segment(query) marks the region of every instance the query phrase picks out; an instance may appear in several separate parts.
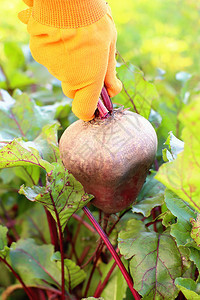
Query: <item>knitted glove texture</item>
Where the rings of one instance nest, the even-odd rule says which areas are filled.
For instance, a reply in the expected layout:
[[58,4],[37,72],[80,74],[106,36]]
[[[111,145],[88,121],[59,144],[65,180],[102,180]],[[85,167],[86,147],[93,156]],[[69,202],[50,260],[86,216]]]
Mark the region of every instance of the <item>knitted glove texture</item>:
[[30,35],[30,48],[32,55],[36,61],[45,66],[51,74],[61,81],[63,91],[66,96],[73,99],[72,106],[72,110],[77,117],[85,121],[93,119],[94,115],[102,88],[104,83],[111,98],[121,91],[122,85],[120,81],[116,76],[116,62],[115,58],[117,34],[110,8],[104,0],[23,0],[30,7],[19,13],[19,19],[27,25],[27,29]]

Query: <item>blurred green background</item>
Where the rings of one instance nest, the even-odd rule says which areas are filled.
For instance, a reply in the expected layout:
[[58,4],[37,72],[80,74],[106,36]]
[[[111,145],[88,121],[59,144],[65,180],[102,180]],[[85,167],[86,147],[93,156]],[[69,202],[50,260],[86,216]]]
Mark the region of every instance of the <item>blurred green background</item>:
[[[199,73],[200,65],[200,2],[196,0],[108,0],[111,7],[118,34],[117,48],[120,54],[127,63],[132,63],[136,67],[128,68],[134,71],[129,73],[122,69],[118,68],[118,73],[131,97],[136,103],[138,109],[140,100],[145,108],[152,108],[149,118],[157,133],[159,143],[157,157],[158,166],[163,163],[162,152],[170,131],[178,138],[182,138],[181,134],[183,125],[177,117],[182,109],[195,99],[200,99],[200,77]],[[52,104],[51,110],[56,110],[56,117],[60,122],[63,129],[75,120],[75,116],[71,112],[71,100],[64,97],[59,81],[52,77],[45,68],[32,60],[28,46],[29,38],[25,25],[18,20],[17,13],[26,7],[22,0],[0,0],[0,88],[6,89],[11,95],[18,94],[13,92],[18,88],[26,92],[36,101],[37,105],[45,105]],[[17,175],[9,169],[0,171],[1,196],[5,204],[6,209],[10,211],[15,204],[20,202],[19,220],[24,220],[24,211],[31,207],[31,204],[27,205],[27,201],[16,193],[20,185],[23,173],[18,171]],[[0,288],[13,284],[9,274],[1,265]],[[112,101],[124,105],[131,106],[129,100],[123,92]],[[32,227],[32,223],[28,227],[26,220],[23,226],[22,238]],[[184,179],[189,178],[187,169],[181,169]],[[143,79],[143,74],[139,72],[137,68],[143,71],[145,77],[149,82]],[[193,181],[198,187],[198,177]],[[174,177],[169,176],[170,180],[174,182]],[[34,216],[38,216],[38,210]],[[56,102],[58,106],[53,107]]]
[[[109,0],[113,15],[118,31],[118,41],[117,48],[126,61],[131,62],[142,69],[149,76],[155,76],[157,68],[165,70],[170,80],[173,80],[176,72],[184,70],[191,72],[198,72],[200,64],[199,56],[200,48],[200,5],[199,1],[191,0],[156,0],[152,1],[146,0],[122,0],[124,1]],[[2,57],[2,47],[4,41],[12,40],[24,44],[28,43],[28,37],[25,25],[21,24],[17,17],[17,12],[26,7],[22,0],[15,0],[11,1],[1,0],[0,7],[0,41],[1,45],[0,52]]]
[[114,17],[118,30],[118,47],[120,52],[125,56],[126,60],[131,61],[143,69],[147,73],[152,75],[157,67],[167,71],[172,79],[175,73],[182,70],[186,70],[190,72],[194,72],[199,70],[200,31],[200,2],[192,0],[156,0],[152,1],[144,0],[126,0],[120,1],[110,0]]

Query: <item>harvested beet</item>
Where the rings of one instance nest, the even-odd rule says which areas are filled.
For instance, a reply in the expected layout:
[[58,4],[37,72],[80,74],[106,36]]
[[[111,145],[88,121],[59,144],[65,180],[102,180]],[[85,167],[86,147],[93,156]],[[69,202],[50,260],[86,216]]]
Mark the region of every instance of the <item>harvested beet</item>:
[[60,140],[59,146],[62,159],[65,166],[83,186],[86,192],[95,196],[91,203],[108,214],[119,212],[132,204],[136,198],[142,187],[149,170],[155,158],[157,147],[157,137],[154,129],[148,120],[141,116],[128,110],[119,109],[113,111],[106,120],[96,119],[89,122],[85,122],[81,120],[75,122],[66,129]]

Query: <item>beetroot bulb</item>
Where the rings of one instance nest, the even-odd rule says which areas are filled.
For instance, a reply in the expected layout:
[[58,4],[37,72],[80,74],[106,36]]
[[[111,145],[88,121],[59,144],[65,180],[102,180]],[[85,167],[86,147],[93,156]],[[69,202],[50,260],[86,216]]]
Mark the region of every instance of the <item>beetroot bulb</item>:
[[94,120],[87,122],[79,120],[70,125],[64,132],[60,140],[59,145],[62,160],[65,166],[83,186],[86,192],[94,196],[92,204],[107,214],[116,213],[123,210],[132,204],[136,199],[143,185],[149,170],[155,158],[157,147],[157,137],[154,129],[148,120],[136,113],[121,108],[115,110],[105,119],[95,118]]

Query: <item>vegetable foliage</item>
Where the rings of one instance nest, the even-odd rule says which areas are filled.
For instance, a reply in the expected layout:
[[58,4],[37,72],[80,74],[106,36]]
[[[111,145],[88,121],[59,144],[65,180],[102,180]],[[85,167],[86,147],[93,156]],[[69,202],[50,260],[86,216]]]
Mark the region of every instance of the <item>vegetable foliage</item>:
[[[123,82],[123,91],[113,99],[114,107],[123,106],[142,115],[150,121],[156,130],[159,143],[156,159],[135,204],[125,211],[113,215],[108,219],[89,203],[93,196],[86,194],[82,186],[64,167],[60,158],[58,143],[63,130],[76,120],[71,111],[71,100],[63,96],[60,85],[43,67],[33,61],[27,49],[14,40],[16,31],[22,30],[19,24],[16,28],[11,23],[12,13],[2,24],[0,31],[3,43],[0,47],[0,216],[0,294],[3,299],[23,299],[26,293],[30,299],[56,298],[60,300],[63,295],[68,299],[93,299],[130,300],[134,298],[128,287],[127,282],[91,224],[85,217],[82,208],[87,205],[106,232],[112,244],[120,254],[123,263],[133,281],[134,287],[143,300],[178,299],[200,299],[200,282],[199,278],[200,262],[200,102],[199,76],[194,73],[199,68],[197,45],[193,45],[194,35],[198,41],[197,24],[199,20],[195,1],[183,1],[188,9],[177,1],[160,2],[134,1],[127,0],[123,3],[111,4],[119,31],[119,45],[120,53],[135,64],[125,62],[118,53],[118,76]],[[170,24],[167,28],[162,22],[170,17]],[[194,23],[195,27],[192,35],[187,32]],[[18,40],[27,42],[27,38],[21,34]],[[132,24],[132,11],[135,11],[134,30]],[[166,6],[175,13],[169,14]],[[125,24],[124,16],[130,21]],[[176,63],[171,63],[173,55]],[[193,61],[198,62],[192,68]],[[6,5],[2,11],[7,12]]]

